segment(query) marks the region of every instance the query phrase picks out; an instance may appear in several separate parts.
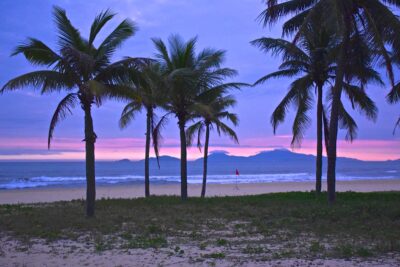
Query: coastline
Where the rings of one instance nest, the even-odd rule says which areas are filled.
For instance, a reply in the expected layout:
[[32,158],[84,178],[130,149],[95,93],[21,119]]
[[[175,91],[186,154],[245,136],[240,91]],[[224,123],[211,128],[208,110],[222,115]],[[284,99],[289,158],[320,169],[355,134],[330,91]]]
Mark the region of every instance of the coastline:
[[[56,187],[2,190],[0,192],[0,204],[34,203],[62,201],[68,201],[78,199],[84,199],[85,195],[85,187]],[[235,184],[207,184],[207,196],[234,196],[296,191],[312,191],[314,188],[314,182],[309,181],[305,182],[281,182],[259,183],[246,183],[238,184],[238,190]],[[338,181],[336,186],[338,192],[352,191],[357,192],[391,191],[400,191],[400,179],[377,179],[373,180],[364,180]],[[144,197],[144,185],[130,184],[128,185],[97,185],[97,199],[106,198],[133,198]],[[152,195],[179,195],[180,191],[180,184],[153,184],[150,188]],[[196,197],[200,195],[201,188],[201,184],[188,184],[188,193],[190,197]],[[326,182],[323,182],[322,190],[326,190]]]

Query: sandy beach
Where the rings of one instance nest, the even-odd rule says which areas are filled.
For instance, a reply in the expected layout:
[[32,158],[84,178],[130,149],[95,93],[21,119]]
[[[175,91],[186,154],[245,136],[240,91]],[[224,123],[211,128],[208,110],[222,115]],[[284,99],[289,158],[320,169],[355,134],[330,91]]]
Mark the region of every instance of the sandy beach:
[[[85,196],[85,187],[59,187],[57,188],[43,188],[27,189],[5,190],[0,191],[0,204],[32,203],[62,201],[66,201],[76,199],[83,199]],[[225,196],[250,195],[279,192],[302,191],[310,191],[314,189],[314,182],[273,182],[273,183],[239,184],[237,189],[235,184],[211,184],[207,185],[207,196]],[[400,191],[400,179],[389,179],[385,180],[372,180],[340,181],[337,182],[337,191],[345,192],[346,191],[364,192],[383,191]],[[97,186],[97,198],[135,198],[144,196],[144,187],[141,185],[133,185]],[[151,185],[151,194],[156,195],[180,195],[180,184],[170,184],[168,185]],[[201,184],[189,184],[189,196],[199,196],[201,189]],[[323,184],[323,190],[326,190],[326,184]]]
[[[5,233],[0,234],[0,266],[140,266],[287,266],[398,266],[400,259],[399,253],[386,253],[376,257],[326,258],[317,256],[301,258],[290,256],[272,257],[274,251],[283,252],[289,244],[293,248],[300,249],[304,247],[309,254],[309,244],[314,244],[317,236],[302,237],[298,239],[292,237],[284,241],[274,242],[274,235],[247,234],[242,236],[232,225],[243,221],[232,220],[228,222],[225,230],[208,230],[204,232],[205,239],[193,239],[189,230],[187,239],[181,236],[177,238],[172,235],[167,237],[168,246],[157,248],[122,248],[115,248],[102,250],[100,246],[107,246],[109,240],[121,236],[120,231],[110,236],[104,235],[100,242],[95,235],[88,233],[75,240],[62,239],[49,242],[44,239],[32,238],[27,244]],[[85,194],[85,187],[68,188],[43,188],[16,190],[6,190],[0,191],[0,204],[51,202],[63,200],[83,199]],[[314,182],[275,182],[277,183],[239,184],[237,189],[235,184],[209,184],[207,196],[227,196],[260,194],[278,192],[301,191],[311,191],[314,187]],[[337,191],[348,191],[364,192],[381,191],[400,191],[400,179],[396,180],[375,180],[341,181],[337,182]],[[139,185],[97,186],[97,198],[132,198],[143,197],[144,187]],[[155,195],[180,195],[180,184],[169,185],[151,185],[151,192]],[[189,196],[198,196],[202,185],[189,185]],[[217,243],[221,238],[230,244],[223,247]],[[321,239],[322,246],[330,247],[326,240]],[[266,255],[273,258],[264,259],[261,255]],[[258,249],[252,252],[249,248]],[[265,252],[256,252],[261,250]]]

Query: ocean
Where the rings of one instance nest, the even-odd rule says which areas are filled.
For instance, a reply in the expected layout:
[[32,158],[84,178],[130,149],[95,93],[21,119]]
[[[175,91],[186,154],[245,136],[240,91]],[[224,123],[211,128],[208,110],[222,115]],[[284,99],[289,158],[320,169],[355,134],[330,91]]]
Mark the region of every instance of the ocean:
[[[297,165],[286,161],[279,161],[280,164],[268,162],[261,164],[255,160],[247,162],[227,160],[221,161],[211,158],[207,180],[209,184],[250,183],[290,182],[315,181],[314,168],[315,164],[311,161],[306,163],[300,161]],[[85,162],[0,162],[0,190],[48,187],[80,187],[85,185]],[[96,183],[100,185],[143,184],[144,180],[143,161],[133,162],[125,160],[114,162],[96,162]],[[337,180],[393,179],[399,179],[400,167],[397,161],[387,162],[351,162],[339,161]],[[180,183],[179,166],[179,160],[167,157],[162,160],[160,169],[153,158],[151,162],[150,179],[151,184]],[[188,184],[200,184],[202,180],[202,160],[188,162]],[[235,172],[238,167],[240,174],[236,177]]]

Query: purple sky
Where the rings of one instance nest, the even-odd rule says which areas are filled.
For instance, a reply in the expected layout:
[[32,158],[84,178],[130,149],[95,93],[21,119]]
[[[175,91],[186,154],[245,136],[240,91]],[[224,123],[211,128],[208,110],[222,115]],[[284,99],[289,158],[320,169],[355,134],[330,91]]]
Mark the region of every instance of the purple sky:
[[[105,29],[107,33],[123,19],[128,17],[137,23],[139,30],[115,55],[116,60],[124,56],[153,56],[154,50],[150,37],[160,37],[165,40],[172,33],[180,34],[186,39],[198,35],[198,48],[210,47],[227,50],[226,66],[240,71],[236,81],[251,83],[267,73],[276,70],[280,60],[264,54],[248,43],[261,36],[280,37],[280,27],[264,28],[256,19],[264,6],[261,0],[125,0],[75,1],[71,0],[57,1],[41,1],[1,0],[0,5],[2,22],[0,26],[0,85],[4,84],[11,78],[35,69],[21,56],[9,57],[13,48],[29,36],[40,39],[55,49],[56,33],[51,14],[53,4],[58,5],[64,8],[75,26],[79,28],[83,36],[87,36],[92,20],[97,13],[108,8],[119,14]],[[61,123],[56,129],[53,150],[47,152],[46,141],[49,122],[57,104],[64,95],[56,94],[43,96],[28,87],[25,91],[11,92],[0,95],[0,160],[23,159],[83,159],[83,115],[80,109],[76,108],[73,115]],[[287,91],[289,80],[276,80],[255,88],[246,88],[236,93],[238,104],[234,111],[239,114],[240,124],[237,130],[241,145],[234,145],[226,137],[219,138],[214,132],[211,136],[211,150],[224,150],[237,155],[248,155],[275,148],[290,147],[292,112],[285,123],[278,130],[277,136],[273,135],[269,119],[273,110]],[[399,106],[389,106],[384,99],[389,89],[372,86],[367,89],[379,109],[377,122],[369,122],[354,111],[355,117],[359,127],[358,138],[351,145],[339,140],[339,155],[368,159],[382,160],[399,158],[400,146],[399,134],[392,136],[393,126],[399,114],[398,110]],[[118,120],[124,104],[108,101],[99,109],[94,110],[95,131],[99,137],[97,151],[97,159],[142,158],[145,127],[144,115],[140,115],[130,127],[122,131],[118,127]],[[161,153],[177,156],[179,142],[176,121],[171,120],[164,133],[165,140]],[[295,151],[314,154],[315,125],[311,124],[302,147]],[[190,149],[189,158],[196,158],[201,156],[197,149]],[[344,134],[340,132],[340,139],[344,139]],[[312,111],[311,115],[314,120],[315,111]],[[397,78],[399,73],[397,68],[395,73]]]

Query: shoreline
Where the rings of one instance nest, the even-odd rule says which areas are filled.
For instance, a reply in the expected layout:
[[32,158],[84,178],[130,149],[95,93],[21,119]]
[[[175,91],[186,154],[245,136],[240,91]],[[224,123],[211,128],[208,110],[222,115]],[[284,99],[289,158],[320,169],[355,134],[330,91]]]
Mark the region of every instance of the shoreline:
[[[69,201],[77,199],[84,199],[85,195],[85,186],[79,187],[56,187],[0,190],[0,204],[36,203],[40,203],[60,201]],[[258,183],[246,183],[238,184],[238,189],[235,184],[208,184],[206,196],[230,196],[253,195],[271,193],[297,191],[314,191],[315,181],[308,181],[306,182],[280,182]],[[400,179],[369,179],[367,180],[337,181],[336,186],[338,192],[350,191],[359,192],[392,191],[400,191]],[[141,184],[127,185],[98,185],[96,189],[97,193],[96,199],[107,198],[135,198],[144,197],[144,186]],[[180,183],[176,184],[157,184],[151,185],[150,190],[152,195],[180,195]],[[201,189],[201,184],[188,184],[188,191],[189,197],[199,197]],[[322,191],[326,191],[326,182],[323,182]]]

